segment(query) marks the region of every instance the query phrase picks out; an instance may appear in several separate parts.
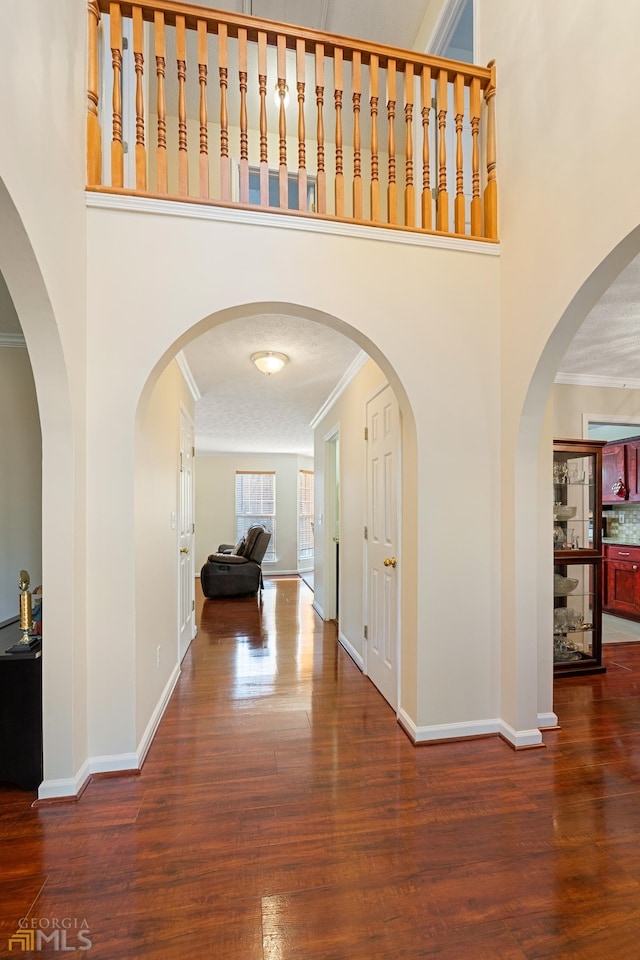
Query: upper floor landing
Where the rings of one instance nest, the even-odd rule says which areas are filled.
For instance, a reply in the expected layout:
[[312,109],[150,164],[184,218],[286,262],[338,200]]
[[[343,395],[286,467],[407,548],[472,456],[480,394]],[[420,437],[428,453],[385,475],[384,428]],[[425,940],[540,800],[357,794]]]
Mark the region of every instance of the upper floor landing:
[[287,25],[164,0],[140,0],[136,3],[88,0],[87,183],[88,191],[170,200],[314,219],[441,236],[494,241],[498,239],[495,116],[496,66],[481,67]]

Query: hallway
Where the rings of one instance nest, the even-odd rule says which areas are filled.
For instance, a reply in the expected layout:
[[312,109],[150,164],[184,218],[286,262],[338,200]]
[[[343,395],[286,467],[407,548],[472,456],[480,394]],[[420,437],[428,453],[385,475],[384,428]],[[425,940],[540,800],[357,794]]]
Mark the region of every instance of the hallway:
[[[217,960],[499,960],[636,958],[640,926],[640,715],[636,702],[640,679],[640,644],[606,646],[607,675],[557,683],[556,708],[564,724],[561,732],[545,732],[546,749],[515,752],[497,738],[413,748],[380,695],[336,642],[334,626],[323,624],[312,610],[312,592],[296,577],[266,581],[262,608],[252,599],[198,602],[199,632],[184,660],[182,675],[140,776],[94,779],[78,803],[30,807],[34,795],[0,788],[1,877],[0,882],[0,957],[24,916],[42,929],[44,920],[67,918],[85,927],[92,959]],[[67,946],[79,944],[73,925],[65,932]],[[41,953],[52,956],[51,940]]]

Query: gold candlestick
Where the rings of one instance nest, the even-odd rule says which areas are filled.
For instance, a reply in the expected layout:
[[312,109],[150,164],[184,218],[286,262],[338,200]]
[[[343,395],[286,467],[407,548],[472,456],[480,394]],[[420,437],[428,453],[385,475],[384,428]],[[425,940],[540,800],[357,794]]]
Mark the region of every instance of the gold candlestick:
[[20,592],[20,628],[22,631],[22,637],[19,644],[30,645],[30,633],[33,627],[32,614],[32,598],[30,590],[29,592],[30,578],[28,572],[21,569],[19,582]]

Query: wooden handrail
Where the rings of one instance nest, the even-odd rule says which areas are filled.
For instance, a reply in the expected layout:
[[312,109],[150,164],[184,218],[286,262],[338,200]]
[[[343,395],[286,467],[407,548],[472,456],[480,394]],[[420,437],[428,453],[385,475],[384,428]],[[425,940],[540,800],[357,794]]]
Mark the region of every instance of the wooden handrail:
[[[498,240],[495,112],[496,66],[481,67],[298,27],[167,0],[88,0],[87,186],[209,202],[236,203],[289,212],[292,206],[307,215],[423,230],[442,234]],[[109,35],[100,49],[100,15],[110,16]],[[270,90],[277,98],[277,124],[271,123]],[[99,102],[100,60],[108,91]],[[125,83],[133,92],[134,108],[123,94]],[[132,173],[126,157],[130,143],[135,160]],[[218,77],[208,77],[209,62],[217,63]],[[128,35],[134,56],[122,56]],[[286,106],[291,92],[295,117]]]

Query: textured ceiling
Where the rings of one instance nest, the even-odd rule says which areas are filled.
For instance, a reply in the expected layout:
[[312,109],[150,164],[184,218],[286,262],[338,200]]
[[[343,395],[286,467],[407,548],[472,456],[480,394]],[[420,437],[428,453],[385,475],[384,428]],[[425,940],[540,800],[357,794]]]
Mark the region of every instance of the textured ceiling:
[[[184,348],[183,353],[201,397],[196,404],[196,446],[198,453],[231,452],[260,452],[313,454],[313,434],[310,423],[361,351],[355,343],[327,327],[309,320],[284,315],[261,315],[228,322],[199,337]],[[261,373],[250,360],[252,354],[262,350],[270,350],[286,354],[291,359],[280,373],[270,376]]]
[[592,378],[611,378],[620,381],[620,385],[632,381],[636,388],[640,383],[640,255],[626,267],[587,316],[574,338],[559,367],[558,380],[565,376]]

